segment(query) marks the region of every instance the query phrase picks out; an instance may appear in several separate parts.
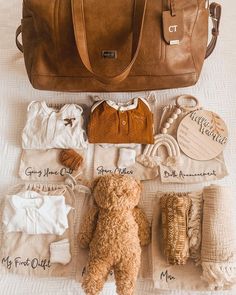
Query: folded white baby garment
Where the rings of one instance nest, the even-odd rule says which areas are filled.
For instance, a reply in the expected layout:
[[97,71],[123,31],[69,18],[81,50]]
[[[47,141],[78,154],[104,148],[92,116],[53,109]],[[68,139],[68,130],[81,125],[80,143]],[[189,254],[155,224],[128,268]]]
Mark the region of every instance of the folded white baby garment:
[[[64,277],[74,279],[81,263],[86,265],[86,257],[84,258],[78,253],[79,249],[77,241],[77,235],[79,231],[79,227],[80,221],[83,215],[83,204],[91,199],[89,188],[76,184],[72,190],[70,186],[63,184],[30,183],[25,185],[18,185],[10,188],[7,196],[19,195],[26,191],[29,191],[28,195],[32,195],[32,191],[36,192],[43,197],[48,197],[54,200],[55,196],[63,196],[65,201],[62,202],[74,209],[67,215],[68,221],[68,228],[63,234],[59,236],[55,234],[29,234],[22,232],[6,232],[3,227],[0,234],[0,275],[11,273],[24,276],[50,277]],[[48,221],[51,215],[53,221],[56,215],[50,211],[46,218],[44,214],[42,217],[46,222],[44,226],[48,225],[51,232],[51,223]],[[59,213],[57,221],[54,225],[62,223],[62,227],[66,227],[64,219],[65,214]],[[56,206],[56,210],[61,211],[60,206]],[[11,215],[13,210],[11,206],[7,207],[11,209]],[[4,205],[3,207],[1,211],[4,211]],[[56,201],[53,205],[58,204]],[[9,202],[8,197],[6,202]]]
[[59,110],[48,106],[45,102],[34,101],[29,104],[27,111],[27,118],[25,126],[22,133],[22,145],[23,149],[44,149],[42,150],[53,148],[87,148],[87,137],[85,131],[82,127],[83,123],[83,116],[82,118],[83,109],[79,105],[73,104],[66,104]]
[[53,263],[59,263],[64,265],[68,264],[71,260],[70,245],[69,241],[68,239],[64,239],[59,241],[51,243],[50,246],[50,262]]
[[43,195],[35,191],[25,191],[19,193],[15,195],[11,195],[6,197],[4,210],[3,215],[3,223],[5,226],[5,232],[23,232],[29,234],[51,234],[62,235],[68,227],[68,220],[67,216],[72,208],[65,203],[65,199],[63,195],[54,195],[56,196]]
[[131,148],[120,148],[119,153],[119,157],[118,161],[117,166],[121,168],[128,167],[129,167],[135,164],[136,150]]

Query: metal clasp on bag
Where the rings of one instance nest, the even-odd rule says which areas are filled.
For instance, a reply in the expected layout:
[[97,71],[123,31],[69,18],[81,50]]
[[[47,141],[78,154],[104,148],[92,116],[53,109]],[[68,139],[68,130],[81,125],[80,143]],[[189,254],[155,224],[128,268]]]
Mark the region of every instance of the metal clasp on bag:
[[179,45],[180,43],[180,41],[178,40],[170,40],[170,43],[168,44],[173,45]]
[[213,7],[210,6],[210,16],[213,20],[218,21],[217,14],[217,6]]

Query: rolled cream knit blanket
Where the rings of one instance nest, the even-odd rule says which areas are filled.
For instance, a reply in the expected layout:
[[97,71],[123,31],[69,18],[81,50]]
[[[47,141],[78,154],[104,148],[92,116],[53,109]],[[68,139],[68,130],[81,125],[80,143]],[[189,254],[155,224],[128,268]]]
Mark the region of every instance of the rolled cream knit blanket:
[[228,188],[215,185],[212,185],[204,188],[203,195],[204,202],[203,209],[202,240],[201,256],[203,272],[202,279],[208,283],[210,288],[215,290],[229,288],[236,283],[236,198],[232,194]]

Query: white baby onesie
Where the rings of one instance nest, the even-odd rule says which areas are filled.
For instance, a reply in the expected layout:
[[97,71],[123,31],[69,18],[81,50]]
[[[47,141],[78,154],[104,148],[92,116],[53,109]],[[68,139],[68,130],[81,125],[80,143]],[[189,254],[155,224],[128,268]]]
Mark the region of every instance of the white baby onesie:
[[39,149],[62,148],[87,148],[87,137],[85,132],[82,128],[83,120],[82,116],[83,110],[81,107],[75,104],[66,104],[59,110],[48,107],[45,101],[42,102],[34,101],[29,104],[27,111],[28,111],[26,124],[23,130],[22,137],[22,145],[23,149]]
[[27,234],[51,234],[62,235],[68,227],[68,220],[67,216],[71,209],[73,208],[66,204],[65,203],[65,197],[62,195],[50,196],[46,195],[42,195],[34,191],[25,191],[20,193],[16,195],[11,195],[6,197],[5,205],[3,213],[3,223],[5,226],[5,232],[23,232]]

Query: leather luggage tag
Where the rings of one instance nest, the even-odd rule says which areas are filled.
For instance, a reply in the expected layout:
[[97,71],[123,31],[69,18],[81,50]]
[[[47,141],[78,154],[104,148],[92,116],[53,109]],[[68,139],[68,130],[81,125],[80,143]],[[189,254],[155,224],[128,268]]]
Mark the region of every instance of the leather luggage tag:
[[177,10],[175,15],[173,16],[172,16],[170,11],[164,11],[162,15],[163,26],[163,30],[164,38],[167,43],[171,45],[178,45],[181,41],[183,39],[184,33],[183,10]]

